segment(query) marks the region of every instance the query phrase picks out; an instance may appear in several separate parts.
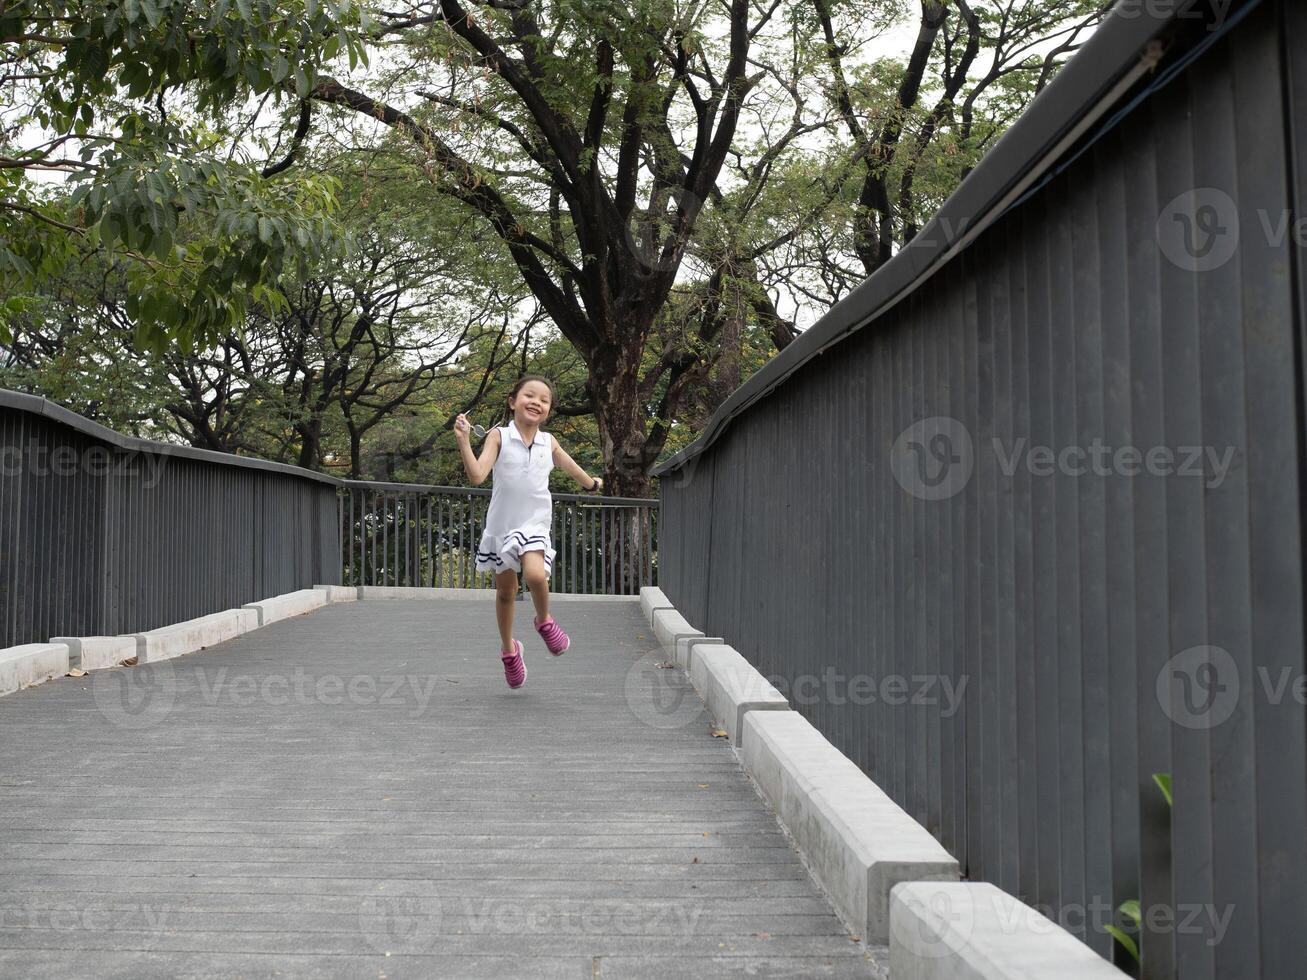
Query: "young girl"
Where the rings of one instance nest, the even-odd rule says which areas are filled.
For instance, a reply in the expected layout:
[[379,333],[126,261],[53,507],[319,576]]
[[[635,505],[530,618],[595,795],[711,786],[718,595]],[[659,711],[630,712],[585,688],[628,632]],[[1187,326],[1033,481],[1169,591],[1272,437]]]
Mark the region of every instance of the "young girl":
[[568,649],[571,640],[548,613],[548,581],[555,553],[550,540],[552,500],[548,485],[550,471],[558,465],[590,493],[602,490],[602,480],[590,477],[557,443],[551,435],[540,430],[551,409],[554,398],[552,383],[538,375],[525,375],[516,382],[507,402],[513,417],[509,424],[490,430],[478,459],[469,444],[470,422],[462,413],[455,420],[455,435],[471,485],[480,485],[492,471],[494,475],[490,507],[476,557],[475,570],[496,573],[496,616],[501,639],[501,656],[508,685],[516,690],[526,679],[522,644],[512,636],[518,572],[522,573],[536,609],[535,626],[551,654],[558,656]]

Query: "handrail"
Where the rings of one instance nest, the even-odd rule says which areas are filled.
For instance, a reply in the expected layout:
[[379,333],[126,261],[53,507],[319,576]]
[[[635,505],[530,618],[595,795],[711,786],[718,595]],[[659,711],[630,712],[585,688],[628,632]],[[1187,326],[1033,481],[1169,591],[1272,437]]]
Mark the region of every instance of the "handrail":
[[45,418],[128,452],[148,453],[297,476],[323,483],[339,486],[342,480],[331,475],[293,465],[264,459],[146,439],[122,434],[84,417],[43,397],[0,388],[0,408],[10,408]]
[[[489,496],[492,492],[491,488],[446,486],[440,485],[394,483],[362,480],[341,480],[340,483],[347,488],[375,489],[380,491],[434,493],[460,493],[472,496]],[[646,506],[657,507],[661,504],[659,498],[639,498],[567,493],[551,493],[554,500],[594,503],[598,502],[612,506]]]

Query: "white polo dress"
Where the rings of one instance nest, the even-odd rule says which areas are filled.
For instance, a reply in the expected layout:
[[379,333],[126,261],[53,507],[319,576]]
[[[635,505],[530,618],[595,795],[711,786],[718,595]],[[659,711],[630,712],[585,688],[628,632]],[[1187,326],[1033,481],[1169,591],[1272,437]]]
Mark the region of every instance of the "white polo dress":
[[525,442],[513,420],[500,428],[501,448],[492,470],[492,493],[485,526],[476,554],[475,570],[499,573],[510,569],[521,572],[521,554],[528,551],[543,551],[546,575],[550,574],[555,553],[551,543],[552,501],[548,483],[553,466],[553,437],[546,432],[537,431],[531,444]]

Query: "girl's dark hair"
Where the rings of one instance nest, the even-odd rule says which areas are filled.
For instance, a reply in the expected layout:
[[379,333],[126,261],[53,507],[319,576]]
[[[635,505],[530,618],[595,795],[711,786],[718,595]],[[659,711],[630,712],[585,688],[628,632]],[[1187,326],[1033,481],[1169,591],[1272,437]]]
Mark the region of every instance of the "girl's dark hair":
[[[544,384],[550,390],[550,413],[546,415],[545,421],[549,418],[556,400],[556,392],[551,381],[543,376],[535,374],[527,374],[521,376],[513,386],[507,398],[511,400],[517,396],[526,383],[534,381]],[[506,420],[512,417],[512,411],[506,402]]]

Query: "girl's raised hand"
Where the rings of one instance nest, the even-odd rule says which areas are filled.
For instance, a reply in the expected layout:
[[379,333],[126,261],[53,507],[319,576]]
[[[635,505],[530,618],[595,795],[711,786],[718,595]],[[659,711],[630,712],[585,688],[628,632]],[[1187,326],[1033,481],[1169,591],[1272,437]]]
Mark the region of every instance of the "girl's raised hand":
[[469,437],[470,424],[465,414],[460,413],[455,419],[454,428],[456,439],[460,442],[467,442]]

